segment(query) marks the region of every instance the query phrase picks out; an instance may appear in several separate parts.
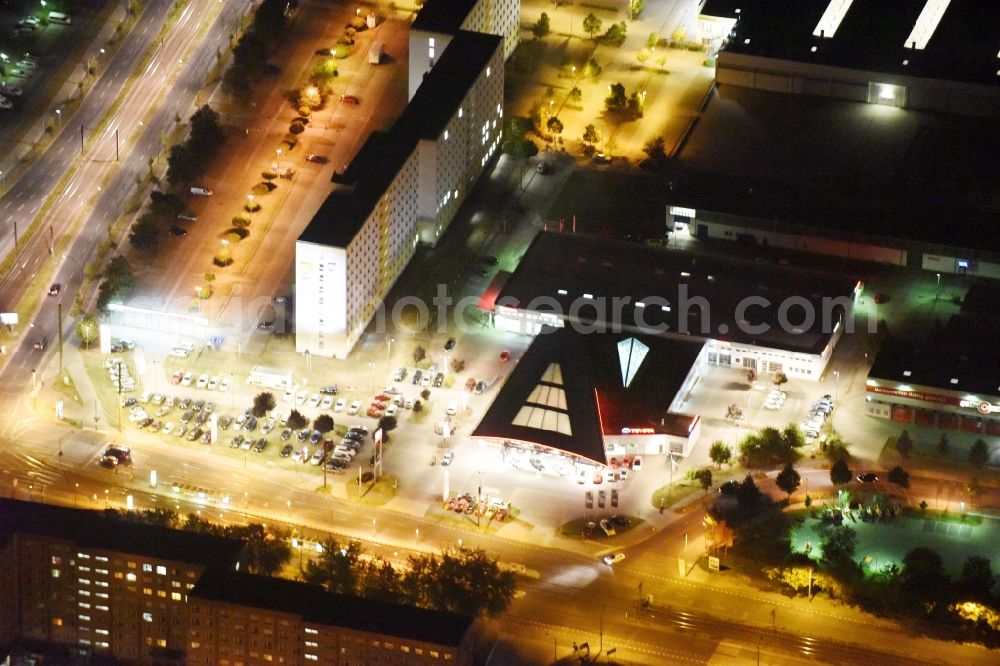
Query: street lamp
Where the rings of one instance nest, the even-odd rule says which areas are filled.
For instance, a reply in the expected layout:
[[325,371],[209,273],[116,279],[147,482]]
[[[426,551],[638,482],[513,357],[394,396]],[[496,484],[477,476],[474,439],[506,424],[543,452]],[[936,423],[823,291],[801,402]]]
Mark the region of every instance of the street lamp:
[[60,127],[61,127],[61,109],[56,109],[55,111],[57,118],[57,122]]
[[936,273],[936,286],[935,299],[935,303],[938,301],[941,275],[940,273]]
[[834,370],[836,380],[835,397],[835,403],[839,401],[839,381],[840,375],[839,370]]

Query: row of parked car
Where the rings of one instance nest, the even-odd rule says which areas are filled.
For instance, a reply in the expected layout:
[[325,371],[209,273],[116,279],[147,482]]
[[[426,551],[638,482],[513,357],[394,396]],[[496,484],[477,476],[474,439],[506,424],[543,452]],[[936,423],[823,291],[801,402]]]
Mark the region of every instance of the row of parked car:
[[26,52],[20,60],[15,62],[7,61],[3,62],[6,78],[0,87],[0,109],[13,109],[12,97],[19,97],[23,95],[23,89],[11,80],[12,78],[21,79],[27,79],[39,65],[38,57]]
[[801,425],[803,432],[810,437],[818,437],[820,431],[826,420],[832,412],[834,408],[833,398],[828,394],[823,396],[813,404],[806,420]]
[[175,385],[180,385],[185,387],[194,385],[195,388],[208,390],[212,391],[217,390],[223,392],[229,392],[232,386],[232,381],[230,376],[210,376],[206,373],[202,373],[195,379],[194,373],[190,371],[175,371],[171,378],[171,383]]

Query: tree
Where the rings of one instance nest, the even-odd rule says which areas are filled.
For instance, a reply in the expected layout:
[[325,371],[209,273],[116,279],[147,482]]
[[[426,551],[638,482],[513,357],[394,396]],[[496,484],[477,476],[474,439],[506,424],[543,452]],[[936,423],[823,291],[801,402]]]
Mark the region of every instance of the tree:
[[168,164],[167,179],[173,185],[183,186],[188,185],[201,176],[200,162],[196,159],[190,148],[185,144],[178,144],[171,147],[167,160]]
[[773,381],[774,385],[779,387],[784,384],[789,380],[784,372],[778,372],[774,374]]
[[387,602],[397,603],[401,595],[401,584],[400,577],[391,563],[378,556],[368,560],[362,560],[358,565],[360,572],[359,578],[360,588],[357,592],[364,598]]
[[968,461],[976,467],[983,467],[989,459],[989,453],[987,444],[983,439],[979,438],[973,444],[969,451],[968,457]]
[[583,19],[583,27],[593,40],[595,34],[600,31],[603,24],[601,19],[591,12]]
[[328,414],[321,414],[314,419],[313,424],[313,429],[323,434],[328,433],[334,429],[334,419]]
[[421,400],[416,400],[413,404],[412,409],[414,413],[421,413],[423,410],[423,404]]
[[760,491],[750,474],[747,474],[742,482],[740,483],[736,494],[739,505],[744,508],[751,508],[758,504],[762,496]]
[[943,455],[947,455],[949,451],[949,440],[946,434],[942,432],[938,443],[936,449],[939,453]]
[[99,334],[99,327],[97,319],[92,315],[86,315],[77,323],[76,332],[81,341],[85,346],[89,350],[89,345],[97,339]]
[[625,108],[627,98],[624,85],[618,82],[609,85],[609,94],[605,101],[605,105],[609,111],[619,111]]
[[147,253],[154,252],[159,246],[162,235],[162,226],[154,216],[147,214],[141,216],[131,227],[129,235],[129,241],[131,246],[140,252]]
[[602,67],[597,63],[596,59],[592,58],[584,65],[583,71],[583,75],[590,80],[595,80],[602,72]]
[[640,15],[644,8],[645,0],[627,0],[626,7],[626,11],[628,19],[635,19]]
[[126,258],[121,256],[116,256],[108,264],[103,274],[104,280],[100,283],[97,304],[100,310],[104,311],[112,300],[123,300],[131,296],[135,288],[135,277],[130,264]]
[[557,117],[553,116],[548,119],[546,126],[550,134],[557,136],[561,134],[564,128],[562,121]]
[[335,59],[331,58],[327,58],[315,66],[310,76],[309,81],[312,85],[324,90],[324,92],[328,92],[328,87],[332,79],[338,77],[338,69]]
[[449,364],[450,368],[453,373],[459,373],[463,371],[465,367],[465,360],[457,358],[452,358]]
[[636,54],[636,58],[640,65],[642,65],[651,57],[652,53],[649,48],[640,48]]
[[601,38],[602,43],[621,47],[620,46],[625,42],[627,35],[627,26],[625,22],[621,22],[612,24]]
[[[757,373],[755,369],[752,368],[748,370],[746,375],[747,379],[747,383],[752,385],[756,381],[757,377]],[[662,145],[662,137],[658,137],[661,139],[661,147]]]
[[907,430],[904,429],[897,438],[894,446],[903,458],[907,458],[909,455],[913,447],[913,443],[909,435]]
[[778,488],[785,492],[788,497],[798,488],[801,482],[800,474],[796,471],[791,463],[787,463],[776,478],[776,484]]
[[287,423],[288,427],[293,430],[299,430],[306,427],[310,421],[297,410],[293,409],[288,416]]
[[190,118],[190,133],[187,143],[192,151],[204,154],[206,163],[212,158],[226,141],[225,133],[220,123],[220,115],[207,105],[202,105]]
[[338,543],[332,536],[323,543],[323,550],[317,558],[309,560],[302,573],[303,579],[307,582],[320,585],[333,592],[342,594],[355,595],[358,587],[358,566],[364,553],[363,547],[357,541],[351,541],[345,544]]
[[856,547],[857,536],[855,531],[849,527],[844,525],[836,526],[825,528],[821,541],[823,561],[830,566],[838,568],[853,564]]
[[718,440],[711,444],[709,454],[710,458],[717,466],[720,471],[722,466],[730,463],[732,456],[732,449],[722,441]]
[[574,86],[568,93],[568,100],[575,104],[579,104],[582,99],[582,90],[578,86]]
[[592,146],[592,145],[601,141],[602,136],[600,131],[592,124],[588,124],[585,128],[583,136],[583,141]]
[[426,350],[421,346],[416,346],[413,352],[413,360],[416,365],[426,357]]
[[648,35],[646,43],[646,47],[652,49],[656,47],[659,43],[659,34],[653,32]]
[[887,477],[890,482],[904,489],[909,488],[909,473],[902,467],[898,465],[889,470]]
[[[647,140],[643,147],[643,151],[654,165],[661,165],[666,162],[665,141],[663,136],[657,136]],[[752,383],[753,380],[747,380]]]
[[989,603],[993,598],[993,590],[996,580],[991,568],[990,560],[980,556],[969,556],[963,565],[959,586],[965,594],[972,598]]
[[396,429],[398,424],[397,418],[394,416],[383,415],[379,420],[377,425],[377,429],[382,429],[384,438],[388,439],[388,433]]
[[440,556],[423,554],[410,556],[408,569],[403,573],[401,586],[408,601],[419,606],[475,617],[481,615],[497,617],[507,609],[516,591],[516,582],[513,572],[500,568],[495,560],[479,549],[460,548],[443,552]]
[[254,416],[258,418],[262,417],[275,408],[276,402],[273,394],[269,392],[261,392],[254,397],[251,411]]
[[546,12],[542,12],[538,20],[534,25],[533,23],[531,30],[535,38],[539,40],[547,36],[550,32],[550,19]]
[[712,471],[706,468],[698,471],[696,475],[704,491],[707,493],[713,484],[713,478]]
[[426,388],[425,388],[421,391],[420,395],[423,400],[428,400],[431,394],[430,390]]
[[836,485],[843,485],[849,483],[851,479],[851,472],[845,460],[841,458],[834,462],[831,468],[830,473],[831,482]]
[[903,568],[901,574],[901,579],[905,588],[921,596],[933,596],[942,589],[947,582],[947,577],[940,555],[935,551],[925,547],[918,547],[909,551],[903,558]]

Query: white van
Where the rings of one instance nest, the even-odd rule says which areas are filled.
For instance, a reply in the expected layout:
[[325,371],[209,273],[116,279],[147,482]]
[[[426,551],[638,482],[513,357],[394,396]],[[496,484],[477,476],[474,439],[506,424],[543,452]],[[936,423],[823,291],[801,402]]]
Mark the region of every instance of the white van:
[[63,13],[52,11],[54,12],[49,12],[49,21],[55,23],[65,25],[71,24],[71,18],[67,15]]
[[191,194],[195,195],[206,196],[211,196],[215,193],[211,189],[203,187],[191,187],[190,190]]

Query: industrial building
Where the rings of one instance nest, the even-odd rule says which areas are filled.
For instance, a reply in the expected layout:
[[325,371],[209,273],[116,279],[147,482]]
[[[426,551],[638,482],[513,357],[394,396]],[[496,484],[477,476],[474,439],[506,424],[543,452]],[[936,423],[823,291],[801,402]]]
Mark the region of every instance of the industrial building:
[[766,0],[703,0],[699,14],[700,38],[716,61],[716,78],[719,83],[776,92],[809,95],[960,115],[995,117],[1000,113],[1000,4],[973,0],[910,0],[895,2],[872,0],[799,0],[787,4]]

